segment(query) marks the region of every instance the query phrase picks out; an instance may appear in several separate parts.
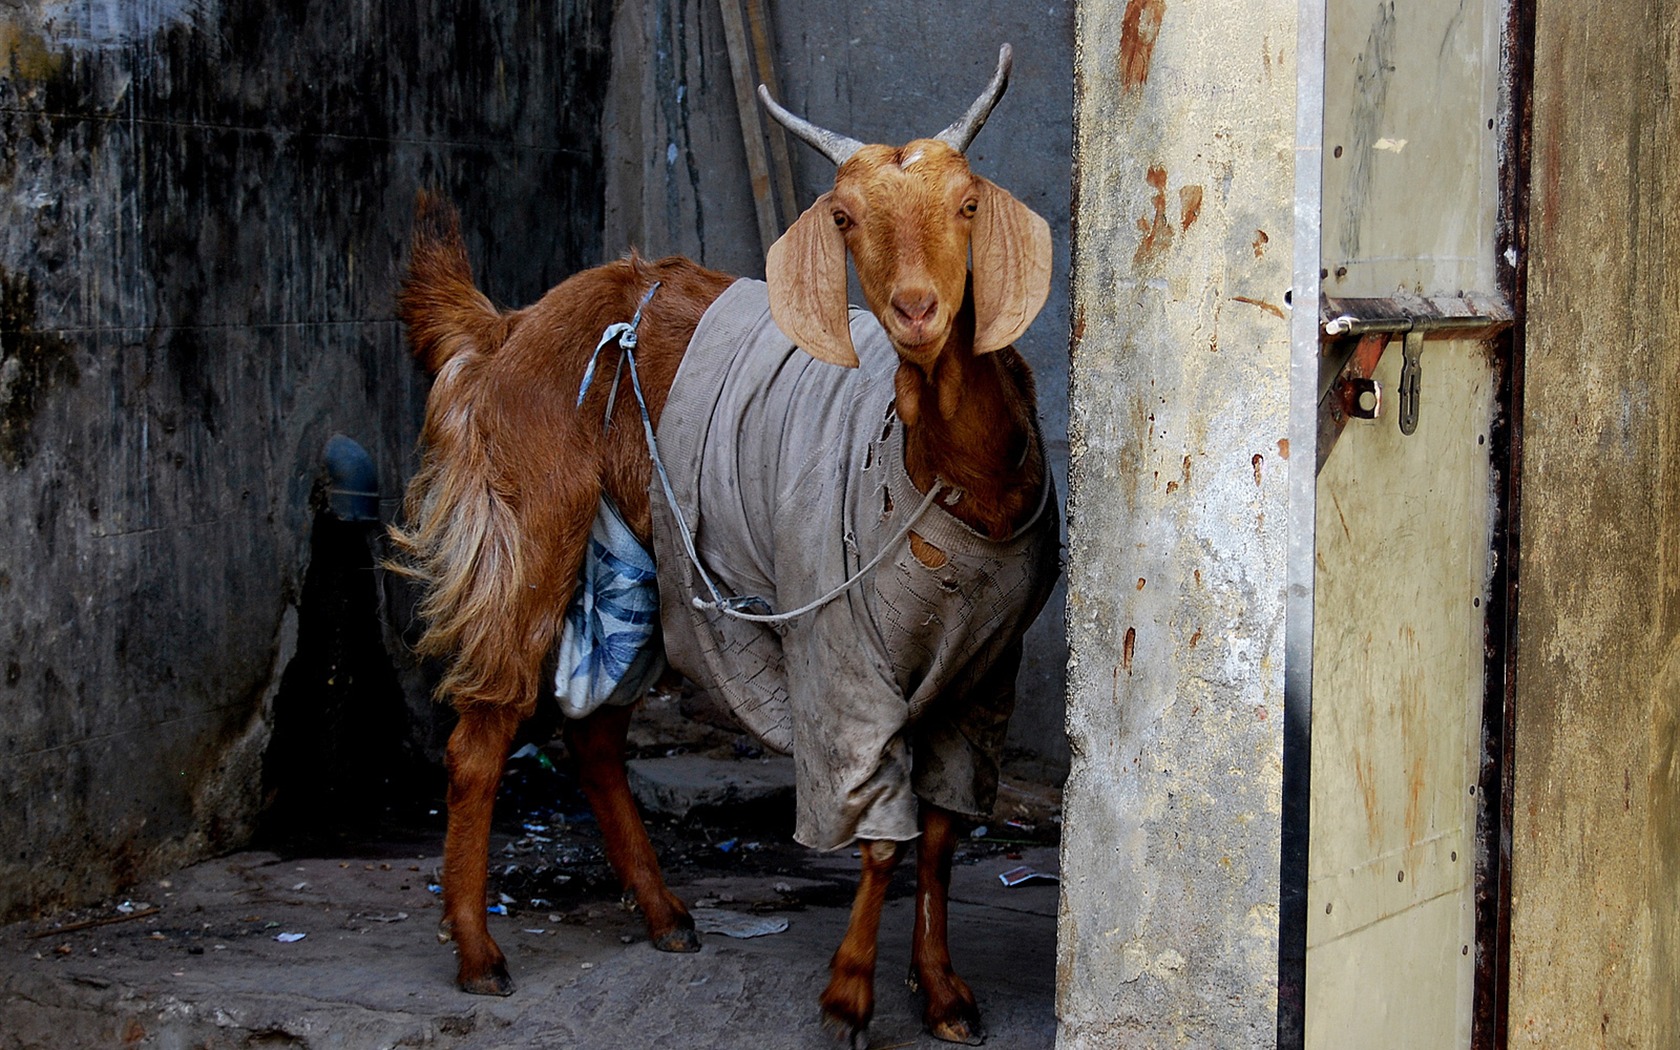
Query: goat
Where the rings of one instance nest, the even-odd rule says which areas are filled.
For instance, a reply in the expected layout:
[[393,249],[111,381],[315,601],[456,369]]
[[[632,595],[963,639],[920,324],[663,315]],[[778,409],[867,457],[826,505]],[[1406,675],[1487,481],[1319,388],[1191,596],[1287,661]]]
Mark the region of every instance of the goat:
[[[1023,632],[1042,606],[1058,569],[1058,518],[1038,431],[1032,373],[1012,347],[1048,297],[1051,245],[1045,221],[970,169],[964,153],[1007,85],[1011,50],[1005,44],[992,82],[966,114],[939,136],[896,147],[863,144],[810,124],[759,93],[774,117],[837,164],[835,182],[768,252],[766,289],[673,257],[650,263],[635,255],[570,277],[525,310],[500,312],[476,289],[453,208],[422,193],[400,310],[416,357],[434,376],[421,439],[425,455],[405,499],[406,526],[391,529],[400,567],[424,581],[422,653],[447,661],[438,689],[460,713],[447,747],[448,796],[442,937],[457,942],[459,987],[471,993],[509,995],[513,983],[484,918],[487,854],[493,798],[516,727],[532,714],[603,497],[642,542],[656,545],[666,645],[678,670],[712,686],[730,674],[713,630],[754,633],[784,684],[781,727],[748,724],[775,746],[792,746],[799,774],[799,840],[825,849],[860,842],[861,883],[820,1004],[825,1020],[858,1047],[868,1043],[878,926],[889,876],[907,841],[919,837],[912,981],[925,995],[924,1023],[940,1039],[970,1042],[981,1030],[974,994],[952,968],[946,940],[946,905],[957,815],[983,816],[995,799],[997,757],[1013,700]],[[896,469],[920,503],[907,520],[886,485],[860,484],[879,520],[907,521],[880,551],[898,561],[865,570],[772,632],[714,605],[697,610],[692,572],[735,589],[743,575],[786,600],[795,576],[822,590],[839,583],[794,540],[755,544],[755,530],[775,527],[759,517],[731,531],[694,491],[670,504],[671,481],[656,483],[646,436],[656,432],[667,460],[688,458],[700,481],[734,486],[737,501],[803,492],[822,502],[835,471]],[[794,392],[766,446],[796,445],[809,427],[859,405],[865,416],[841,418],[854,448],[808,447],[800,463],[750,472],[704,465],[708,438],[688,411],[722,386],[743,383],[748,352],[726,345],[707,373],[696,348],[730,301],[767,298],[782,354],[763,367]],[[642,911],[655,948],[698,951],[692,917],[667,887],[626,781],[623,753],[630,708],[609,703],[562,725],[613,868]],[[1015,573],[987,621],[916,623],[915,658],[884,670],[859,653],[856,637],[823,635],[873,614],[889,575],[920,577],[928,590],[963,591],[962,558],[988,582]],[[637,316],[633,367],[646,415],[617,377],[578,393],[602,331]],[[824,546],[854,568],[868,556],[859,535],[826,522]],[[870,313],[848,319],[846,257],[852,258]],[[697,520],[697,561],[685,562],[678,536]],[[838,687],[871,676],[865,700]],[[855,764],[838,775],[823,762],[837,753]],[[777,519],[810,519],[807,504]],[[872,665],[848,678],[847,661]]]

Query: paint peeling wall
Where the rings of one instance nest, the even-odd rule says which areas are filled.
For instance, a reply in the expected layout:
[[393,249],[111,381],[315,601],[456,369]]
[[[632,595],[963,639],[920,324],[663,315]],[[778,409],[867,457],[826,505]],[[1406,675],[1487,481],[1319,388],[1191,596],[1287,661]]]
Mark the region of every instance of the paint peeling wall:
[[611,0],[551,4],[137,0],[131,3],[0,0],[0,507],[0,843],[0,920],[108,892],[136,878],[243,841],[261,805],[260,767],[280,678],[298,645],[298,607],[323,446],[335,431],[357,439],[374,455],[387,515],[409,470],[424,381],[406,359],[391,303],[416,187],[436,184],[461,203],[480,277],[501,301],[522,302],[598,255],[602,211],[600,103],[609,55]]
[[[784,104],[817,123],[867,141],[901,142],[937,133],[963,113],[990,78],[1001,43],[1012,43],[1016,58],[1009,90],[968,153],[976,168],[1047,218],[1057,247],[1052,290],[1046,307],[1018,345],[1036,372],[1044,428],[1061,492],[1067,492],[1067,280],[1073,43],[1073,4],[1000,0],[938,0],[915,4],[855,4],[808,0],[774,0],[771,11]],[[607,102],[607,255],[633,244],[646,254],[682,253],[729,272],[762,277],[764,250],[757,229],[721,15],[715,0],[656,0],[647,4],[624,4],[615,25],[613,86]],[[1037,756],[1053,772],[1067,768],[1063,695],[1067,651],[1059,590],[1029,635],[1009,744]],[[792,141],[798,200],[802,208],[832,184],[833,168],[812,150]]]
[[1513,845],[1510,1041],[1512,1047],[1659,1047],[1680,1042],[1680,721],[1680,341],[1680,190],[1674,182],[1680,119],[1671,88],[1680,74],[1680,5],[1671,0],[1576,4],[1547,1],[1537,5],[1529,255],[1529,300]]
[[1159,0],[1086,0],[1077,13],[1073,301],[1069,727],[1074,757],[1066,794],[1058,1006],[1061,1047],[1271,1046],[1276,1030],[1287,472],[1313,468],[1311,450],[1291,461],[1287,439],[1295,123],[1295,3],[1269,0],[1242,10]]

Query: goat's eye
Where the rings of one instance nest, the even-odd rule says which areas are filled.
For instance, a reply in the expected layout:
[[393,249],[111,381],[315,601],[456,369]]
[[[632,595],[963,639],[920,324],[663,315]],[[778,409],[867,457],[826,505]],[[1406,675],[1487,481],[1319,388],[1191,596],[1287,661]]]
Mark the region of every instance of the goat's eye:
[[964,202],[961,209],[962,215],[969,218],[973,218],[976,214],[978,209],[978,201],[971,199]]
[[843,230],[847,228],[850,224],[850,218],[845,212],[837,210],[833,212],[833,219],[836,227]]

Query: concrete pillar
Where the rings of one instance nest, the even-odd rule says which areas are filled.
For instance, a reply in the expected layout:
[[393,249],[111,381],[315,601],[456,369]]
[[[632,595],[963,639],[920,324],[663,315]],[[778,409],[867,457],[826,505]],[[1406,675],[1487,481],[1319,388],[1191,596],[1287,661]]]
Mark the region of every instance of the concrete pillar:
[[1073,758],[1066,794],[1058,1004],[1061,1047],[1271,1046],[1276,1031],[1285,578],[1289,471],[1314,467],[1310,447],[1291,460],[1288,442],[1295,121],[1295,0],[1264,0],[1241,10],[1160,0],[1086,0],[1077,12],[1069,605],[1069,729]]

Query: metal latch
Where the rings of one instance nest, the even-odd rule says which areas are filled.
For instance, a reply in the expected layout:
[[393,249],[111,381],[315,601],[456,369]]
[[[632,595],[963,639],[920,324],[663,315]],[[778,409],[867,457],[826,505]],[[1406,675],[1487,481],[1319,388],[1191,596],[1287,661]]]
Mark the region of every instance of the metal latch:
[[1511,324],[1511,312],[1501,303],[1478,300],[1326,299],[1321,310],[1321,331],[1328,344],[1320,365],[1320,389],[1317,461],[1320,470],[1349,419],[1374,419],[1380,411],[1382,391],[1373,374],[1388,341],[1401,335],[1403,360],[1398,385],[1398,425],[1403,434],[1412,435],[1417,431],[1421,406],[1421,360],[1425,338],[1432,335],[1461,339],[1485,338]]
[[1424,332],[1417,327],[1405,332],[1403,343],[1403,362],[1399,382],[1399,428],[1403,434],[1410,436],[1416,431],[1418,422],[1421,373],[1421,355],[1423,350]]

